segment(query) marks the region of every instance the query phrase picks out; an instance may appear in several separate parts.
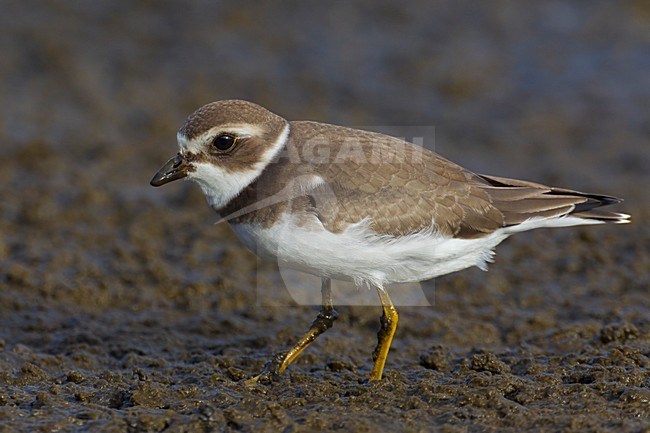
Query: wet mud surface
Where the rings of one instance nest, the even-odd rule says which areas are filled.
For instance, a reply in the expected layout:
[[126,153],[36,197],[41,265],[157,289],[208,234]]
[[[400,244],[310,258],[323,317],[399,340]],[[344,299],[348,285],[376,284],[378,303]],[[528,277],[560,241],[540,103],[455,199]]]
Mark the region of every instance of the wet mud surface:
[[[84,3],[50,2],[36,8],[16,2],[2,14],[1,78],[0,239],[0,432],[101,431],[113,432],[308,431],[587,431],[650,431],[650,195],[650,132],[648,128],[650,11],[644,3],[589,2],[584,5],[496,3],[489,7],[475,4],[362,2],[338,6],[264,6],[253,3]],[[436,125],[436,150],[476,172],[522,178],[626,198],[618,208],[633,215],[633,224],[540,231],[519,235],[501,244],[488,274],[474,268],[422,284],[431,307],[399,307],[400,321],[382,382],[366,383],[381,312],[378,306],[340,306],[337,323],[275,381],[248,388],[241,381],[260,370],[272,353],[290,346],[315,318],[317,307],[293,305],[275,265],[257,261],[207,207],[198,188],[185,182],[151,189],[148,179],[176,150],[174,133],[188,112],[208,101],[236,97],[253,100],[287,117],[355,125]]]

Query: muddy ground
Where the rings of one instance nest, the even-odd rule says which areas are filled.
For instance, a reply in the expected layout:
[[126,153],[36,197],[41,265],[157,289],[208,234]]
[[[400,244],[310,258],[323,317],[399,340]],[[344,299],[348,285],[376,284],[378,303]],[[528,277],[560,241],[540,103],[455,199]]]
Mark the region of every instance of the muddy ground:
[[[0,432],[101,431],[111,432],[308,431],[650,431],[650,193],[650,73],[650,10],[645,2],[414,2],[364,1],[339,4],[228,2],[4,2],[0,19],[0,198]],[[147,184],[152,175],[175,150],[175,131],[188,113],[205,102],[234,97],[253,100],[291,119],[310,119],[353,126],[435,125],[437,151],[476,171],[561,185],[626,198],[617,208],[633,214],[633,224],[541,231],[520,235],[501,244],[488,273],[472,269],[422,284],[431,307],[403,307],[384,381],[367,384],[380,308],[342,305],[338,322],[277,381],[247,389],[240,380],[260,370],[271,353],[290,346],[316,315],[315,307],[291,305],[276,266],[258,262],[212,214],[196,186],[181,182],[156,190]]]

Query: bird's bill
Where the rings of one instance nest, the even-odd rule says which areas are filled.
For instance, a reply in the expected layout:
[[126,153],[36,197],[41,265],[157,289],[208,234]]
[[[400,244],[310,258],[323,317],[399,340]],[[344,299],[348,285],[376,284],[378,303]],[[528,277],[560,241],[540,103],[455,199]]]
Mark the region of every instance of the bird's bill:
[[151,185],[157,187],[178,179],[186,177],[188,173],[188,165],[181,154],[177,154],[163,165],[153,177],[150,182]]

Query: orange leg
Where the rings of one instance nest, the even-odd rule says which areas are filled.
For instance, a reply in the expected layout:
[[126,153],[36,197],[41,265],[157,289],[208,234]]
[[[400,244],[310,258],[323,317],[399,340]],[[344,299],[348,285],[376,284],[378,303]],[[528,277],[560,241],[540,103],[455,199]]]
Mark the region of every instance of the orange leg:
[[306,333],[290,350],[276,354],[271,359],[265,366],[262,372],[246,381],[245,384],[251,387],[262,379],[277,375],[282,374],[291,363],[321,334],[333,326],[334,321],[337,319],[338,315],[332,304],[331,288],[331,280],[328,278],[322,278],[322,286],[321,290],[322,298],[322,304],[320,312]]
[[382,378],[384,368],[398,321],[398,314],[387,292],[381,288],[377,288],[378,295],[382,304],[383,312],[380,320],[381,326],[378,332],[378,342],[373,354],[374,365],[370,377],[370,381],[379,380]]

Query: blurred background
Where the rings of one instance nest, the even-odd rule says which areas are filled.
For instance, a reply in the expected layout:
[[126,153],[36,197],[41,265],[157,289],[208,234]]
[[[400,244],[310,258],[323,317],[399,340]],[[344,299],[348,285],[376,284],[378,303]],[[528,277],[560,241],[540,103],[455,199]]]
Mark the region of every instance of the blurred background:
[[[111,2],[51,2],[34,7],[22,2],[5,2],[2,22],[2,142],[12,148],[37,140],[57,153],[77,149],[91,155],[117,147],[131,156],[132,174],[145,180],[174,147],[174,132],[186,116],[200,105],[217,99],[236,98],[252,100],[290,119],[310,119],[346,125],[436,125],[439,150],[478,171],[561,180],[608,188],[601,179],[610,175],[644,176],[650,172],[647,139],[650,66],[648,21],[650,10],[645,2],[592,2],[588,5],[562,2],[426,2],[358,1],[332,5],[315,2]],[[609,188],[612,193],[623,195],[628,191]]]
[[[404,318],[397,337],[418,347],[391,362],[417,365],[418,351],[438,340],[457,351],[480,343],[500,347],[520,343],[522,334],[563,327],[564,320],[604,325],[610,320],[632,322],[647,334],[650,232],[645,222],[650,215],[650,6],[647,1],[531,2],[413,1],[265,2],[243,1],[99,1],[1,2],[0,27],[0,311],[0,351],[6,371],[17,371],[28,361],[45,369],[45,383],[60,371],[80,368],[79,349],[96,355],[82,367],[91,372],[99,366],[128,369],[123,358],[139,347],[148,356],[182,361],[186,353],[232,346],[233,363],[253,371],[274,348],[282,347],[312,320],[312,311],[256,311],[255,285],[280,283],[270,265],[260,265],[240,245],[225,225],[212,226],[216,218],[195,186],[183,182],[155,190],[147,184],[155,171],[176,152],[175,132],[187,115],[204,103],[227,98],[249,99],[291,120],[313,120],[350,126],[435,126],[437,152],[476,172],[525,179],[626,198],[617,209],[633,214],[632,225],[525,234],[500,247],[490,275],[474,271],[439,279],[435,309],[416,310],[417,323]],[[377,315],[351,309],[341,321],[366,326],[361,343],[349,345],[345,354],[357,368],[367,370]],[[159,329],[183,342],[179,347],[166,347]],[[227,330],[256,339],[252,343],[223,334]],[[416,343],[431,331],[438,336],[427,343]],[[314,360],[339,355],[315,351]],[[348,343],[354,332],[341,326]],[[117,336],[130,334],[135,340],[123,342]],[[49,358],[53,372],[40,365]]]

